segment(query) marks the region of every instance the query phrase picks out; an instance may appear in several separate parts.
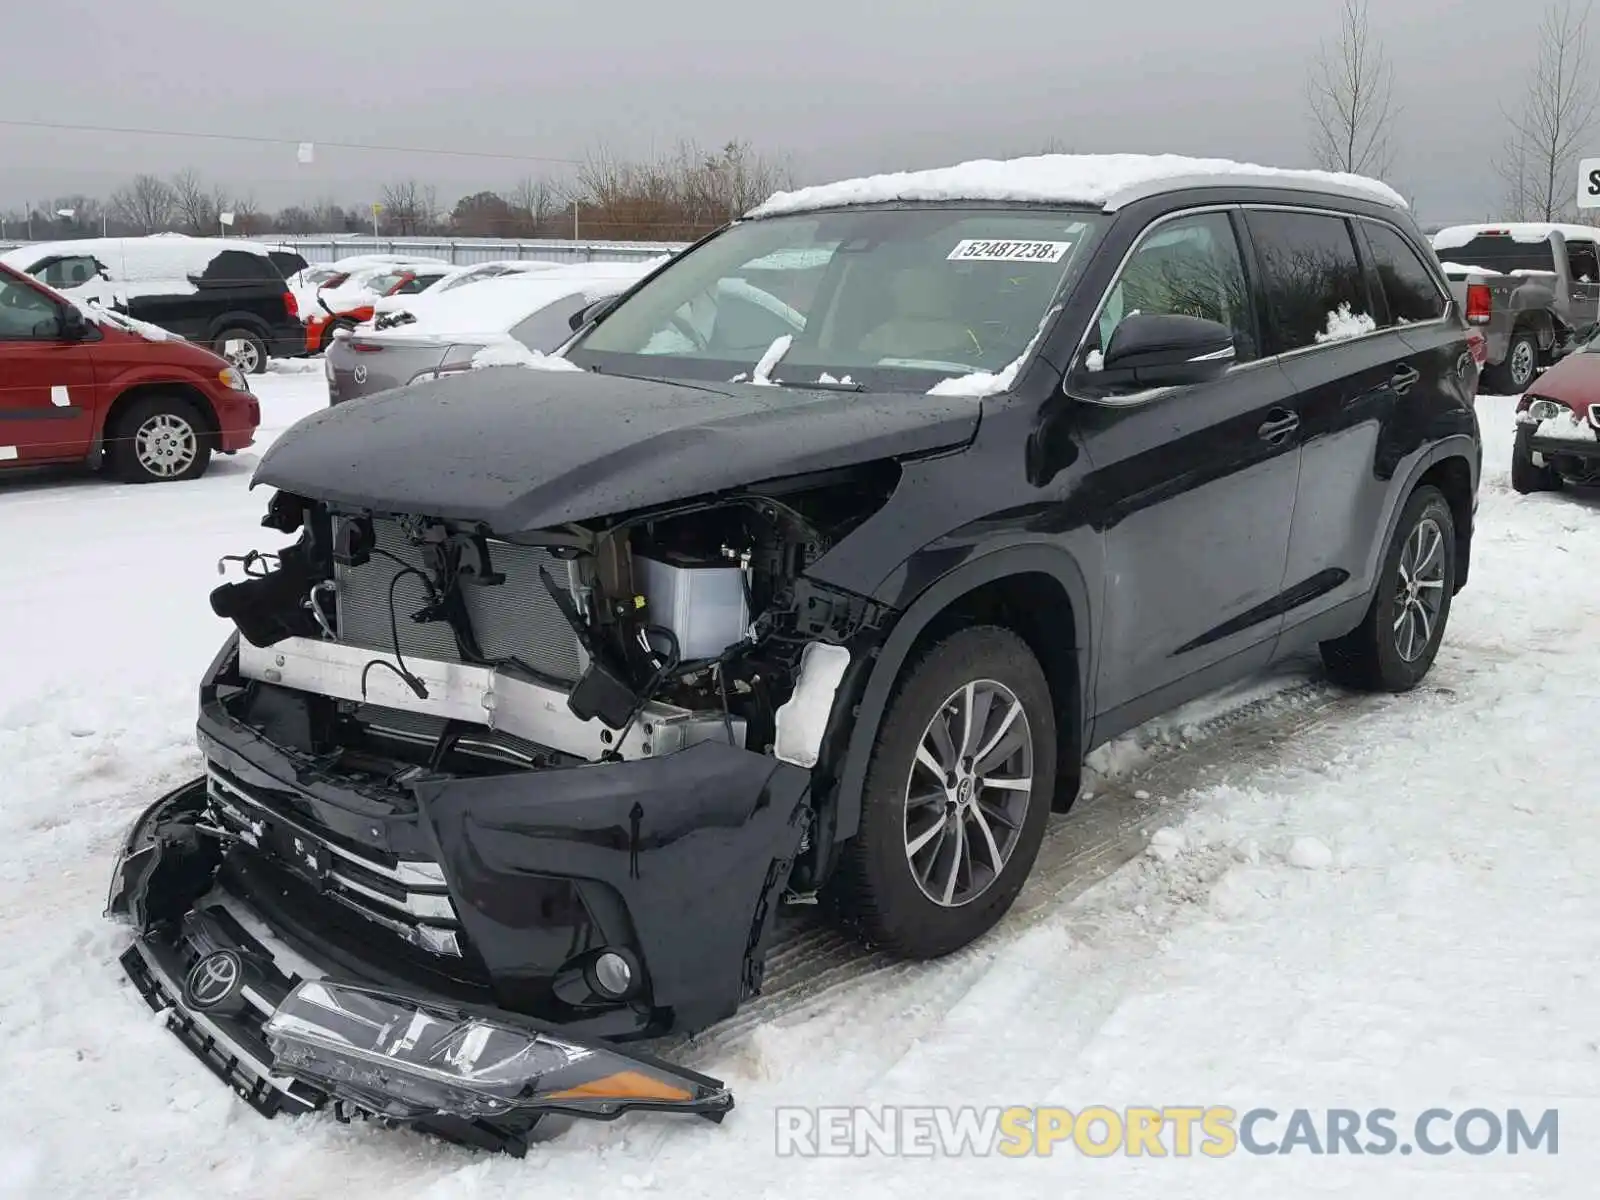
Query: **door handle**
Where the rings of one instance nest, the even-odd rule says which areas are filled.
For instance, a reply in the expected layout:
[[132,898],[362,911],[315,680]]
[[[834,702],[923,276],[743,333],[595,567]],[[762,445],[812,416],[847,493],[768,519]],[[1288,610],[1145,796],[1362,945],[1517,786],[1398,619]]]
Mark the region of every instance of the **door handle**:
[[1407,394],[1420,379],[1420,372],[1408,365],[1400,368],[1392,375],[1390,383],[1393,390],[1398,394],[1403,395]]
[[1295,432],[1301,423],[1298,415],[1290,411],[1282,409],[1273,409],[1268,414],[1269,419],[1258,428],[1258,438],[1273,444],[1279,444]]

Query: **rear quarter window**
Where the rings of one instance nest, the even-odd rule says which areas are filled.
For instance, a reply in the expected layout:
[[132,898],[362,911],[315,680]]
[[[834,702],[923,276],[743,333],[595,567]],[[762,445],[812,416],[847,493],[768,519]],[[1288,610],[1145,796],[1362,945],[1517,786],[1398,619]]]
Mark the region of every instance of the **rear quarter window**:
[[1411,244],[1398,232],[1391,227],[1373,222],[1362,222],[1375,269],[1387,302],[1390,319],[1395,324],[1423,322],[1442,318],[1445,312],[1445,300],[1432,274]]
[[1252,210],[1246,216],[1260,263],[1268,324],[1280,353],[1334,343],[1372,331],[1377,327],[1364,273],[1358,257],[1349,221],[1344,217],[1308,212]]

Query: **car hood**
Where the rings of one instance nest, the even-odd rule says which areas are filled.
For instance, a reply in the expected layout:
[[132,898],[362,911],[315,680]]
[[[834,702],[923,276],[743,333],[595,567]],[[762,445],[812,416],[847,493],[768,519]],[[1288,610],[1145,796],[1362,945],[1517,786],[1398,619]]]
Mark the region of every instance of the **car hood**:
[[252,480],[307,498],[378,511],[479,522],[506,535],[668,503],[780,477],[959,446],[971,440],[980,421],[981,401],[968,397],[807,391],[748,385],[705,385],[634,379],[586,372],[495,367],[376,394],[315,413],[292,426],[266,452]]
[[1591,404],[1600,403],[1600,350],[1570,354],[1542,374],[1528,389],[1530,395],[1562,402],[1581,414]]

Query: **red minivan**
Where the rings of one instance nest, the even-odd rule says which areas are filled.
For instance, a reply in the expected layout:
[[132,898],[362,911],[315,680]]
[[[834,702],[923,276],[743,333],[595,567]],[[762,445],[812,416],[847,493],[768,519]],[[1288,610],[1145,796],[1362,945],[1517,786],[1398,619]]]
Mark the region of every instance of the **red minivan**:
[[0,473],[6,468],[78,462],[107,466],[113,475],[129,483],[193,479],[204,473],[213,452],[233,453],[252,444],[261,412],[244,374],[218,355],[157,328],[98,307],[81,308],[38,281],[0,265]]

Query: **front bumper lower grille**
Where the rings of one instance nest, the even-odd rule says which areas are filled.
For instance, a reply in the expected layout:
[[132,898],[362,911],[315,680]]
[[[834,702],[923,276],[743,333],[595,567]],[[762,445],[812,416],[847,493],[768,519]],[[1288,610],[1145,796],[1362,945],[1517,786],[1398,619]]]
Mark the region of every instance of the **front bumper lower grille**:
[[207,790],[211,814],[221,830],[311,885],[319,894],[373,922],[413,946],[440,956],[463,957],[463,934],[440,864],[425,860],[397,859],[386,861],[375,855],[365,855],[324,835],[313,826],[270,805],[214,763],[207,769]]

